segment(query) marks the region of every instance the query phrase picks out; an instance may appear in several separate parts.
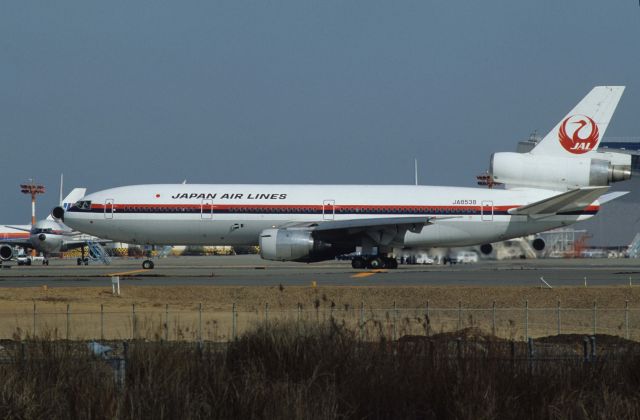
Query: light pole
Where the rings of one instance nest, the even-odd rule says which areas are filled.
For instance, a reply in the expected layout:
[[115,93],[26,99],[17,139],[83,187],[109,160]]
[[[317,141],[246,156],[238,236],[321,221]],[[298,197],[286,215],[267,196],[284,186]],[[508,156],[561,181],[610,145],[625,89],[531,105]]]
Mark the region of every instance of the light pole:
[[[32,228],[36,225],[35,211],[35,207],[36,195],[45,193],[45,187],[42,185],[36,185],[33,179],[29,179],[29,183],[20,185],[21,191],[22,193],[31,195],[31,222]],[[32,256],[35,256],[35,251],[36,250],[32,249]]]

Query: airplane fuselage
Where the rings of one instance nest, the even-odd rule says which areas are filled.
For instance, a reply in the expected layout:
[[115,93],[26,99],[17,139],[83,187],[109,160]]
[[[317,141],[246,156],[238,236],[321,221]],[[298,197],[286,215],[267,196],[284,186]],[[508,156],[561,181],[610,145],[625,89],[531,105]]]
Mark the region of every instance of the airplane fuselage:
[[355,185],[244,185],[167,184],[120,187],[89,194],[65,212],[65,224],[77,230],[111,240],[137,244],[202,245],[257,245],[260,233],[266,229],[283,228],[302,222],[311,222],[408,217],[428,217],[434,222],[417,231],[406,231],[391,240],[390,245],[411,247],[460,246],[489,243],[539,232],[585,220],[593,216],[600,209],[596,203],[579,212],[533,219],[525,215],[509,215],[508,210],[557,195],[558,191],[534,189],[503,190],[479,188],[417,186]]

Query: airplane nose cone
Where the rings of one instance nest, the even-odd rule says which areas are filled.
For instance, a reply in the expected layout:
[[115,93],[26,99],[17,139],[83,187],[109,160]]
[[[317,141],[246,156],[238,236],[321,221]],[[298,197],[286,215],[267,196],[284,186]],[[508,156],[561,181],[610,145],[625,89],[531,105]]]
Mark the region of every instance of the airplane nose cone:
[[42,233],[38,235],[38,239],[41,241],[45,241],[46,239],[46,235],[43,233]]

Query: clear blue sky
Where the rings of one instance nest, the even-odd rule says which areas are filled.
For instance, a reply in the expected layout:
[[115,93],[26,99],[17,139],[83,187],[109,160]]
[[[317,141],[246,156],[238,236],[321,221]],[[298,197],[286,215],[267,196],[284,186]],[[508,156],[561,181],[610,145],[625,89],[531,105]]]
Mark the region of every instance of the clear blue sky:
[[595,84],[622,84],[628,87],[607,136],[640,135],[640,8],[636,0],[614,1],[420,1],[167,1],[35,2],[4,1],[0,15],[0,158],[0,223],[27,223],[30,201],[18,191],[18,184],[31,177],[46,185],[49,192],[39,200],[38,217],[44,217],[57,202],[59,173],[64,172],[66,187],[85,186],[92,191],[119,185],[163,182],[218,183],[413,183],[413,158],[419,159],[422,184],[475,185],[475,175],[487,169],[490,152],[511,150],[534,129],[545,133]]

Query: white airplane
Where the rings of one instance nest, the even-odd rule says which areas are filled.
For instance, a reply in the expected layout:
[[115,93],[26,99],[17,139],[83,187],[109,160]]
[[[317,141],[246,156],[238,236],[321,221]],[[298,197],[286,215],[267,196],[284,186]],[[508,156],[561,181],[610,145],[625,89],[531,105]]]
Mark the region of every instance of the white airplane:
[[[8,261],[16,257],[15,248],[19,247],[27,249],[33,249],[44,255],[43,264],[48,265],[48,255],[86,246],[89,240],[100,242],[99,238],[92,238],[71,229],[59,220],[50,216],[45,219],[39,220],[33,225],[22,225],[0,226],[0,261]],[[60,202],[63,209],[68,208],[85,195],[87,188],[75,188]],[[87,264],[89,259],[83,256],[78,259],[78,264]]]
[[[505,189],[447,187],[438,186],[328,185],[142,185],[113,188],[89,194],[67,210],[56,208],[52,213],[74,229],[101,237],[128,243],[166,245],[259,245],[262,258],[270,260],[312,262],[330,259],[361,247],[363,255],[353,259],[353,268],[397,267],[396,259],[388,256],[393,247],[465,246],[483,244],[483,252],[491,251],[491,243],[541,232],[591,218],[598,212],[600,205],[626,193],[607,193],[609,183],[631,178],[631,156],[622,154],[598,152],[597,149],[625,87],[601,86],[595,88],[528,153],[496,153],[492,156],[490,175],[493,181],[505,184]],[[545,247],[541,238],[533,245],[539,249]],[[142,267],[153,268],[153,261],[145,260]]]

